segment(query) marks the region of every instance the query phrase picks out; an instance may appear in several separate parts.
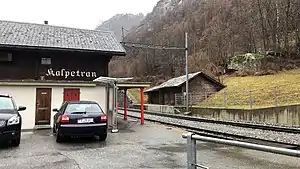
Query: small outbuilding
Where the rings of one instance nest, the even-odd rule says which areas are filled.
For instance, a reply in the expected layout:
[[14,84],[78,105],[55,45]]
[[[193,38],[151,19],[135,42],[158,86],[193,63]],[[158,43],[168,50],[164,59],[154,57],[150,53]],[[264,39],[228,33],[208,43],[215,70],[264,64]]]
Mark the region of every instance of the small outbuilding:
[[[173,78],[157,86],[151,88],[145,91],[148,96],[148,104],[171,105],[184,105],[184,100],[186,88],[185,83],[186,85],[186,75],[184,75],[179,77]],[[197,72],[189,74],[189,96],[190,104],[194,104],[200,102],[210,95],[223,89],[225,86],[221,83],[212,77],[202,72]]]

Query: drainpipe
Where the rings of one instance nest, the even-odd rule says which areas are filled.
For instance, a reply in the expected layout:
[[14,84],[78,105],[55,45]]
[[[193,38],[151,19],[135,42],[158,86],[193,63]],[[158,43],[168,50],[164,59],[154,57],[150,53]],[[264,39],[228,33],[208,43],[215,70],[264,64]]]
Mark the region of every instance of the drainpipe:
[[112,131],[110,132],[114,133],[117,133],[118,132],[117,121],[117,105],[118,107],[117,102],[117,94],[118,88],[115,80],[113,83],[113,89],[114,87],[113,94],[113,113],[112,120],[113,118]]
[[[106,95],[106,113],[109,117],[110,111],[110,106],[111,106],[109,102],[110,98],[110,85],[108,84],[106,84],[106,92],[107,90]],[[109,118],[108,125],[110,126],[111,125],[111,121]]]

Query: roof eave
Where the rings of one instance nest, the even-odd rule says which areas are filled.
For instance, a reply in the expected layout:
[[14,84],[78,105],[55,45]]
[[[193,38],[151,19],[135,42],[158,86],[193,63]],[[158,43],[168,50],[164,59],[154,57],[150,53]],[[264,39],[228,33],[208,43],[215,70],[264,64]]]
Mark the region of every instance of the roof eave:
[[16,45],[0,44],[0,48],[7,48],[24,49],[41,50],[59,51],[79,52],[90,53],[96,53],[109,55],[118,56],[126,56],[126,51],[122,52],[118,51],[111,51],[93,50],[83,49],[65,48],[54,47],[36,46],[32,46],[20,45]]
[[148,93],[156,91],[157,90],[152,90],[148,91],[149,90],[145,91],[144,92],[144,93]]
[[160,91],[158,90],[169,88],[178,87],[181,85],[177,86],[173,86],[163,87],[152,90],[150,89],[143,92],[145,93],[153,92]]
[[149,82],[119,82],[121,83],[117,83],[117,86],[120,88],[126,89],[137,88],[147,88],[151,86],[151,83]]

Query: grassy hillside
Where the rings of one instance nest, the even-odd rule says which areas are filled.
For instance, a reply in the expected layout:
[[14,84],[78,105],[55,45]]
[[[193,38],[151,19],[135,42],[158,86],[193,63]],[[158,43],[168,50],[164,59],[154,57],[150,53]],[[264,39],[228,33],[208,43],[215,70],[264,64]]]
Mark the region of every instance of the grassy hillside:
[[[274,107],[276,103],[278,107],[279,106],[296,104],[300,104],[300,69],[293,69],[295,70],[285,71],[274,75],[258,76],[236,77],[227,76],[222,78],[224,83],[227,87],[219,92],[209,97],[205,102],[199,103],[196,107],[204,107],[237,108],[250,109],[250,99],[252,102],[252,108]],[[130,89],[128,93],[129,97],[133,99],[135,103],[140,103],[140,98],[139,89]],[[147,102],[147,95],[145,95],[145,102]]]
[[[134,102],[135,103],[140,103],[140,93],[139,89],[129,89],[128,91],[128,95]],[[144,95],[145,97],[145,103],[146,103],[148,98],[146,94]]]
[[216,107],[239,108],[250,108],[250,100],[252,100],[253,109],[254,108],[271,107],[277,104],[277,106],[296,104],[300,104],[300,69],[296,69],[288,71],[282,72],[274,75],[258,76],[236,77],[223,77],[224,83],[227,87],[221,91],[216,94],[212,96],[205,102],[200,103],[199,106],[204,107]]

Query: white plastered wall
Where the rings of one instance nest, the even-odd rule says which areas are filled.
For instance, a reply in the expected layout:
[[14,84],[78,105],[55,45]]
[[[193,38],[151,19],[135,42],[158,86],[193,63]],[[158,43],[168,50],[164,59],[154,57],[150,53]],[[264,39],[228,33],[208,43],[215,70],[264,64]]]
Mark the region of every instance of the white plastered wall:
[[26,108],[26,110],[25,111],[21,111],[20,113],[22,116],[22,129],[31,129],[34,127],[35,121],[35,104],[36,94],[35,87],[31,86],[0,86],[0,93],[3,94],[8,94],[12,96],[16,102],[17,106],[25,106]]
[[[82,87],[62,86],[23,86],[17,85],[19,86],[0,86],[0,94],[7,94],[12,95],[18,106],[25,106],[27,110],[19,112],[22,116],[22,129],[33,129],[35,126],[35,120],[36,98],[36,88],[52,88],[51,105],[51,110],[54,108],[59,108],[63,102],[63,92],[64,88],[80,88],[80,100],[89,100],[98,102],[101,106],[104,111],[106,110],[106,90],[105,86],[87,87]],[[53,123],[53,117],[55,113],[51,111],[51,127]]]

